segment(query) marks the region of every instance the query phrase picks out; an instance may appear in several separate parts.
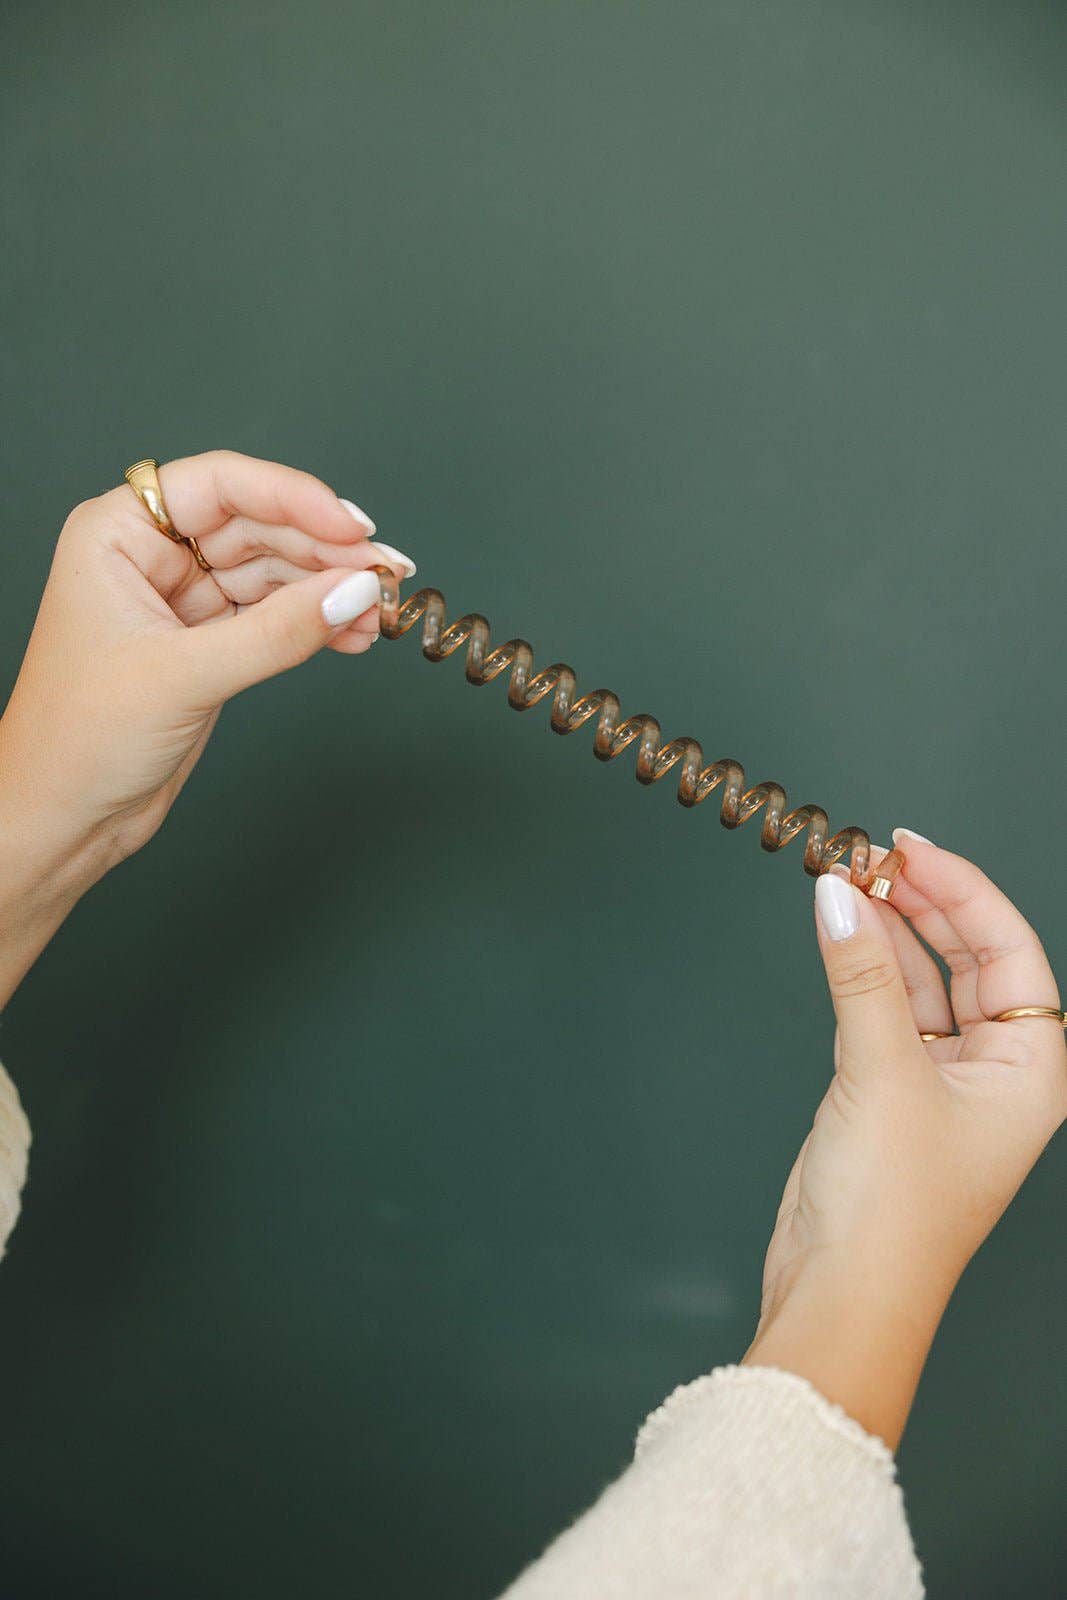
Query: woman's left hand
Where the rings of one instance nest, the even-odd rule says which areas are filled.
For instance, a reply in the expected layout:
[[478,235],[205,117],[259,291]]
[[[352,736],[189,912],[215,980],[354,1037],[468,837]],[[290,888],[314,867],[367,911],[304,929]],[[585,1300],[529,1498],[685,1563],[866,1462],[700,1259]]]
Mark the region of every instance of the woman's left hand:
[[[224,702],[241,689],[303,661],[323,647],[354,655],[369,649],[378,633],[376,564],[390,566],[401,579],[416,571],[409,558],[373,540],[374,523],[319,479],[285,466],[221,450],[167,463],[158,470],[163,497],[176,529],[197,541],[212,572],[199,568],[190,549],[163,536],[133,490],[124,484],[78,506],[65,523],[21,673],[0,726],[0,922],[7,931],[30,920],[44,937],[22,938],[18,965],[25,965],[27,942],[39,946],[79,894],[115,863],[143,845],[160,825],[203,750]],[[0,1005],[6,997],[3,969],[6,951],[0,951]]]

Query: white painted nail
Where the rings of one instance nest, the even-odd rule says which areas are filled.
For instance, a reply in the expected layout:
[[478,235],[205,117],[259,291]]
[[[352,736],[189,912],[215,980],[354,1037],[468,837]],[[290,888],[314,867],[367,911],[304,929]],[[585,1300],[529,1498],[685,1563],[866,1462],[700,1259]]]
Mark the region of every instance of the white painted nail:
[[416,564],[407,555],[386,543],[380,540],[374,540],[374,547],[382,556],[386,565],[403,567],[402,577],[411,577],[417,572]]
[[835,942],[846,939],[855,934],[859,925],[859,913],[857,892],[851,883],[833,874],[825,874],[816,879],[815,894],[818,915],[828,937]]
[[348,623],[361,615],[380,600],[381,592],[377,576],[371,571],[358,571],[344,579],[327,594],[321,605],[322,614],[328,626],[335,627]]
[[895,844],[901,838],[909,838],[918,842],[932,845],[934,841],[918,833],[906,828],[895,828],[893,831],[893,837]]
[[370,517],[355,503],[342,497],[338,497],[341,503],[355,520],[366,532],[369,537],[373,537],[376,531],[376,525]]

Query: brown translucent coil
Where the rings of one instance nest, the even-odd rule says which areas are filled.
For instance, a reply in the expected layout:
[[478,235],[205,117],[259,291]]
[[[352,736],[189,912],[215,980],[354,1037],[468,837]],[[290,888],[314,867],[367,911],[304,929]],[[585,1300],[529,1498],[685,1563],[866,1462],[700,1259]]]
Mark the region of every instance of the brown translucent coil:
[[422,652],[429,661],[442,661],[467,644],[466,679],[475,686],[490,682],[510,668],[507,696],[510,707],[523,712],[552,694],[550,725],[557,734],[571,734],[596,717],[593,750],[598,759],[609,762],[636,745],[636,778],[642,785],[654,784],[678,768],[677,797],[682,806],[694,807],[718,791],[721,823],[734,830],[763,810],[760,843],[766,851],[776,852],[806,830],[803,866],[811,876],[821,875],[850,851],[850,877],[858,887],[887,899],[904,857],[892,851],[871,875],[870,838],[864,829],[852,825],[830,834],[827,812],[810,803],[788,811],[786,792],[779,783],[767,780],[749,788],[741,762],[726,757],[705,765],[702,747],[696,739],[684,736],[663,744],[660,723],[647,713],[620,720],[620,701],[612,691],[600,688],[576,698],[576,675],[570,666],[560,662],[535,672],[532,647],[523,639],[512,639],[490,650],[490,625],[485,617],[472,612],[448,624],[444,596],[434,588],[423,588],[400,604],[398,582],[390,568],[375,567],[381,586],[380,631],[390,641],[404,636],[422,618]]

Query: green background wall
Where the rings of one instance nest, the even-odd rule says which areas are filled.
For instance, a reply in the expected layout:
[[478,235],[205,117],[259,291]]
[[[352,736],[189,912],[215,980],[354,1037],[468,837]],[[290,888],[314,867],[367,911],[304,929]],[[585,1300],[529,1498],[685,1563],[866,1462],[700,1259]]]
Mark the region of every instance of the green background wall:
[[[7,5],[0,26],[4,247],[0,675],[12,682],[63,516],[137,458],[225,445],[309,467],[360,503],[446,594],[663,720],[884,838],[900,822],[974,856],[1016,896],[1067,978],[1062,871],[1065,404],[1067,17],[1056,4],[909,3],[641,3],[97,4]],[[625,1463],[637,1424],[669,1389],[745,1349],[779,1190],[830,1071],[831,1023],[797,848],[777,859],[615,768],[504,709],[501,685],[474,693],[457,663],[430,669],[411,639],[357,661],[330,656],[235,703],[163,835],[84,902],[8,1010],[0,1044],[36,1127],[27,1207],[0,1275],[0,1536],[5,1594],[33,1596],[490,1596]],[[1063,1593],[1067,1139],[1058,1141],[962,1285],[934,1353],[900,1462],[916,1539],[937,1596]]]

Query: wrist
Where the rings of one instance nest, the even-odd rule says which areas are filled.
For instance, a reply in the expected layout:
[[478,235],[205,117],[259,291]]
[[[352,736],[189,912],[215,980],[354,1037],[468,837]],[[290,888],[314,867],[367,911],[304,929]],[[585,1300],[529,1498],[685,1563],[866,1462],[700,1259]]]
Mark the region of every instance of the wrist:
[[44,802],[34,806],[30,796],[0,770],[0,1009],[6,1003],[26,972],[84,893],[102,876],[108,863],[102,846],[91,837],[79,838],[71,827]]
[[956,1281],[956,1275],[919,1262],[908,1252],[868,1256],[858,1252],[843,1255],[826,1252],[799,1265],[786,1284],[777,1283],[742,1364],[770,1366],[799,1374],[894,1451],[898,1445],[928,1352]]
[[12,793],[0,776],[0,895],[9,914],[16,905],[26,914],[37,908],[45,910],[54,902],[71,906],[107,871],[108,863],[106,843],[88,831],[80,833],[63,817],[43,803],[34,806],[27,797]]

